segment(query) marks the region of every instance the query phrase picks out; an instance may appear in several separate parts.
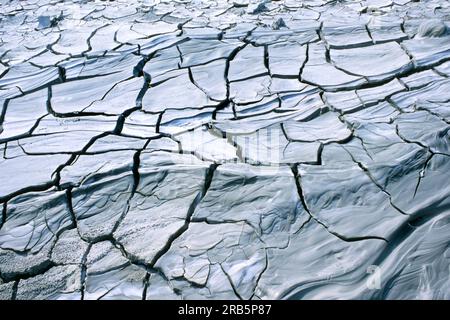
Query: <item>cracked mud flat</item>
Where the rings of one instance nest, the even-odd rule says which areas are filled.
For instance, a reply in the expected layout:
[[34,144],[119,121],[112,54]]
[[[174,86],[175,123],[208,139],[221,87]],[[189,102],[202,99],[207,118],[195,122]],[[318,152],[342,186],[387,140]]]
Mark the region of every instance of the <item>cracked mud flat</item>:
[[450,299],[450,3],[446,1],[370,0],[362,1],[199,1],[50,1],[46,0],[0,1],[0,299]]

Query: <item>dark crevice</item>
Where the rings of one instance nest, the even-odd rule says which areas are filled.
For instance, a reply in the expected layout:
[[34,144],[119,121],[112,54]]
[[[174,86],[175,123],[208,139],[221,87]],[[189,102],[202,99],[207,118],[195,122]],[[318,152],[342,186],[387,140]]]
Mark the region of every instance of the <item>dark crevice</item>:
[[267,252],[267,249],[265,249],[265,262],[263,270],[259,273],[257,279],[256,278],[255,288],[254,286],[253,292],[249,299],[250,300],[251,300],[255,297],[256,293],[256,288],[257,290],[260,281],[263,275],[267,269],[269,264],[269,260]]
[[75,161],[80,155],[84,155],[89,148],[99,139],[107,136],[114,132],[104,132],[90,139],[90,141],[83,147],[81,151],[72,153],[72,155],[67,162],[61,165],[54,171],[53,176],[53,182],[57,189],[61,190],[63,188],[60,184],[60,179],[61,179],[60,175],[62,170],[66,167],[72,165]]
[[149,282],[150,280],[150,273],[147,272],[145,277],[144,280],[144,286],[142,295],[142,299],[143,301],[147,300],[147,290],[150,284]]
[[209,168],[206,173],[205,178],[204,186],[201,192],[197,196],[191,204],[189,208],[185,219],[185,223],[173,234],[169,238],[169,239],[163,248],[157,252],[149,264],[149,265],[153,267],[159,259],[161,257],[171,248],[173,242],[183,234],[188,228],[191,221],[192,216],[195,210],[195,209],[207,192],[209,188],[215,171],[219,164],[211,164]]
[[157,121],[155,128],[155,132],[157,133],[161,133],[160,128],[163,116],[163,115],[165,111],[161,111],[163,112],[159,113]]
[[12,290],[11,300],[15,300],[17,299],[17,295],[19,280],[18,280],[16,281],[15,281],[13,285]]
[[269,56],[269,54],[268,45],[264,45],[264,52],[263,57],[264,57],[263,59],[265,68],[268,70],[269,74],[270,74]]
[[244,300],[242,296],[239,293],[237,289],[230,276],[219,262],[218,266],[219,265],[222,271],[226,277],[236,297],[240,300]]
[[368,35],[372,42],[372,44],[375,44],[376,43],[373,38],[369,27],[366,23],[365,25],[365,28]]
[[[159,275],[167,282],[169,282],[169,280],[162,270],[149,264],[139,260],[134,256],[128,253],[122,244],[115,239],[111,234],[103,236],[93,241],[90,242],[92,245],[99,242],[108,241],[112,243],[121,253],[123,257],[125,257],[128,261],[128,263],[134,265],[147,271],[147,274],[155,273]],[[144,286],[145,288],[146,279],[150,277],[146,275],[144,278]],[[142,295],[146,297],[146,292]],[[149,282],[148,283],[147,287],[148,289]],[[123,267],[122,265],[118,267]]]
[[300,68],[299,74],[298,77],[299,81],[303,81],[302,75],[305,67],[309,60],[309,48],[310,50],[309,44],[306,44],[306,52],[305,50],[306,55],[305,59],[302,64]]
[[88,247],[84,253],[81,260],[81,277],[80,281],[81,285],[81,300],[84,300],[84,298],[86,287],[87,267],[87,258],[92,247],[92,244],[89,244]]
[[50,182],[47,182],[42,184],[31,186],[25,187],[13,192],[8,194],[5,196],[1,196],[0,199],[0,203],[6,202],[15,197],[19,195],[24,194],[29,192],[33,192],[46,191],[55,186],[53,181]]
[[194,78],[191,67],[189,67],[187,68],[188,72],[188,77],[191,83],[201,91],[207,96],[209,100],[213,101],[217,101],[215,99],[211,98],[206,90],[201,86],[200,86]]
[[76,215],[74,211],[72,199],[73,199],[72,192],[72,187],[69,187],[65,192],[68,210],[71,216],[72,222],[75,227],[77,230],[78,235],[81,237],[78,230],[78,224]]
[[24,280],[43,274],[48,271],[55,266],[57,265],[48,259],[40,263],[29,268],[29,270],[25,272],[4,273],[3,271],[2,275],[3,279],[7,282],[15,281]]
[[7,217],[7,202],[4,202],[2,205],[2,210],[0,222],[0,229],[1,229],[6,221]]
[[133,159],[133,165],[132,169],[133,177],[134,181],[132,190],[131,194],[131,198],[133,196],[137,189],[140,181],[140,175],[139,171],[140,161],[141,150],[139,150],[134,154]]

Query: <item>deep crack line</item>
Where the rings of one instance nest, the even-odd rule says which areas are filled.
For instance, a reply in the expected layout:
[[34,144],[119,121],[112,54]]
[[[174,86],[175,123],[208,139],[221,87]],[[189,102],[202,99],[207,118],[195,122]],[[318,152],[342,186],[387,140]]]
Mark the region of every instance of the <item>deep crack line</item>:
[[149,264],[152,268],[157,262],[165,253],[169,251],[174,241],[181,236],[184,232],[188,230],[191,219],[194,212],[197,206],[206,194],[211,184],[214,173],[216,169],[219,165],[217,164],[211,164],[207,171],[206,170],[205,181],[204,186],[202,191],[198,193],[197,197],[193,201],[190,206],[188,210],[184,224],[175,233],[170,236],[168,241],[164,247],[156,253]]
[[240,300],[244,300],[244,299],[239,293],[230,275],[226,271],[223,267],[221,263],[218,263],[219,266],[223,273],[226,277],[236,297]]
[[2,209],[0,223],[0,231],[7,219],[7,202],[4,202],[2,205]]
[[88,244],[88,247],[84,253],[81,262],[81,273],[80,277],[81,289],[81,300],[84,300],[84,297],[86,289],[87,268],[87,259],[89,254],[92,247],[92,244]]

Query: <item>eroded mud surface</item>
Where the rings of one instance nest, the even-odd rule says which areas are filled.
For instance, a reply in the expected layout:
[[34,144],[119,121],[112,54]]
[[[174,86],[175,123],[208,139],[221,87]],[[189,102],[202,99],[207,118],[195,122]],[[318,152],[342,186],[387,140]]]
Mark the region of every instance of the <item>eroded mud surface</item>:
[[160,1],[0,1],[0,299],[305,299],[309,298],[450,299],[450,139],[450,1],[369,0],[365,1],[204,1],[200,0]]

